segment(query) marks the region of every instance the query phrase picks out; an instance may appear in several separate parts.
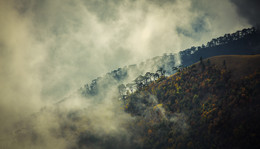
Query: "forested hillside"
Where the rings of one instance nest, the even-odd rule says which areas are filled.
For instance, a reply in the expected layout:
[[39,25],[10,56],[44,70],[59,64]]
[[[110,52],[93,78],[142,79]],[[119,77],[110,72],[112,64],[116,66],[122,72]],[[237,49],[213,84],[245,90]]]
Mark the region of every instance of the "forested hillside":
[[152,81],[146,85],[140,87],[134,93],[128,92],[126,97],[122,98],[122,105],[126,111],[136,118],[135,122],[130,125],[129,129],[136,134],[136,139],[142,148],[203,148],[207,149],[212,148],[259,148],[260,118],[259,114],[260,106],[260,96],[259,92],[260,88],[260,55],[253,56],[222,56],[201,60],[197,63],[188,67],[179,69],[177,73],[168,77],[163,75],[155,81]]

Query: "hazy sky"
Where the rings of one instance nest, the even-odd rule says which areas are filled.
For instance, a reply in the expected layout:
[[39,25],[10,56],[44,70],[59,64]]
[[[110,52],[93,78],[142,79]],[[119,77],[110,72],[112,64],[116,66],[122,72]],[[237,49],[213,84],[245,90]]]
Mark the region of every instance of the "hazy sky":
[[[1,100],[0,109],[8,114],[8,110],[14,103],[19,105],[15,108],[19,113],[20,109],[37,107],[39,101],[48,100],[57,100],[95,78],[101,76],[110,71],[129,64],[138,63],[149,58],[171,52],[174,53],[189,47],[200,45],[207,42],[212,38],[250,26],[258,21],[257,8],[253,7],[257,1],[253,0],[246,5],[248,1],[209,0],[93,0],[0,0],[0,94]],[[253,10],[249,12],[245,11],[249,7]],[[14,112],[15,117],[18,114]]]

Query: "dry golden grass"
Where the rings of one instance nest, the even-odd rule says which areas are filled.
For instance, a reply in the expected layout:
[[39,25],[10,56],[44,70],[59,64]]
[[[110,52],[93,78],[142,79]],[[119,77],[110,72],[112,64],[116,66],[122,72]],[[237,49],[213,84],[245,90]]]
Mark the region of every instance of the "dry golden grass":
[[238,79],[244,76],[251,74],[255,72],[260,72],[260,55],[224,55],[220,56],[217,56],[205,59],[202,61],[206,64],[208,59],[210,60],[211,64],[214,64],[218,66],[216,67],[224,68],[223,63],[225,60],[226,68],[229,72],[230,70],[233,79]]

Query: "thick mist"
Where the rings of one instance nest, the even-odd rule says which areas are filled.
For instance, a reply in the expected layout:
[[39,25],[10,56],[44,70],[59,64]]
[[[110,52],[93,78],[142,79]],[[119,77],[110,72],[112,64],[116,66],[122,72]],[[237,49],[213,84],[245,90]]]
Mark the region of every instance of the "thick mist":
[[[181,50],[204,43],[212,38],[250,26],[250,21],[238,12],[235,4],[225,0],[216,0],[209,2],[205,0],[174,0],[154,1],[143,0],[137,1],[131,0],[113,1],[91,0],[77,0],[73,1],[67,0],[0,0],[0,7],[0,114],[1,125],[0,130],[0,148],[76,148],[78,143],[78,136],[85,135],[84,132],[88,132],[96,137],[108,136],[116,140],[121,138],[125,138],[124,142],[135,142],[130,133],[125,129],[127,122],[134,120],[131,116],[123,112],[117,99],[115,89],[111,89],[110,95],[102,95],[103,100],[98,103],[92,101],[96,99],[83,99],[72,94],[87,82],[112,70],[130,64],[134,64],[164,53],[176,53]],[[53,105],[68,95],[64,103]],[[67,116],[74,113],[76,120]],[[68,128],[63,128],[63,124],[67,124]],[[96,148],[94,143],[90,148]]]

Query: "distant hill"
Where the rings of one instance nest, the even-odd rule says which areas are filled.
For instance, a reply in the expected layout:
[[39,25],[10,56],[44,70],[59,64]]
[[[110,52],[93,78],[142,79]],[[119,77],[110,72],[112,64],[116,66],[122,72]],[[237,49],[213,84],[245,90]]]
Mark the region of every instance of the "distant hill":
[[224,36],[214,39],[213,39],[206,44],[198,47],[193,47],[180,52],[181,59],[182,63],[182,65],[188,66],[196,62],[201,57],[206,58],[214,56],[223,55],[251,55],[260,54],[260,34],[259,29],[257,29],[253,27],[253,28],[244,29],[240,31],[238,31],[232,34],[225,34]]
[[197,63],[185,68],[181,68],[178,72],[168,77],[163,76],[145,86],[143,86],[133,93],[128,94],[122,101],[126,111],[136,118],[131,131],[134,132],[137,139],[142,148],[174,148],[178,149],[195,148],[207,149],[212,148],[242,148],[260,148],[259,138],[260,126],[260,60],[260,55],[244,56],[233,55],[231,56],[219,56],[206,59],[202,59]]
[[205,58],[221,55],[251,55],[260,54],[260,33],[258,29],[253,27],[253,28],[244,29],[236,32],[232,34],[225,34],[224,36],[214,39],[213,39],[206,44],[198,47],[193,47],[174,54],[166,54],[149,59],[139,64],[135,64],[119,68],[108,73],[102,77],[98,77],[88,84],[84,85],[79,91],[83,96],[94,96],[102,94],[109,92],[109,88],[117,86],[121,84],[127,84],[132,85],[136,82],[131,82],[136,78],[141,75],[145,75],[147,72],[156,73],[157,70],[164,70],[166,75],[170,75],[176,72],[177,69],[172,69],[173,67],[184,66],[188,66],[193,64],[198,61],[200,57]]

